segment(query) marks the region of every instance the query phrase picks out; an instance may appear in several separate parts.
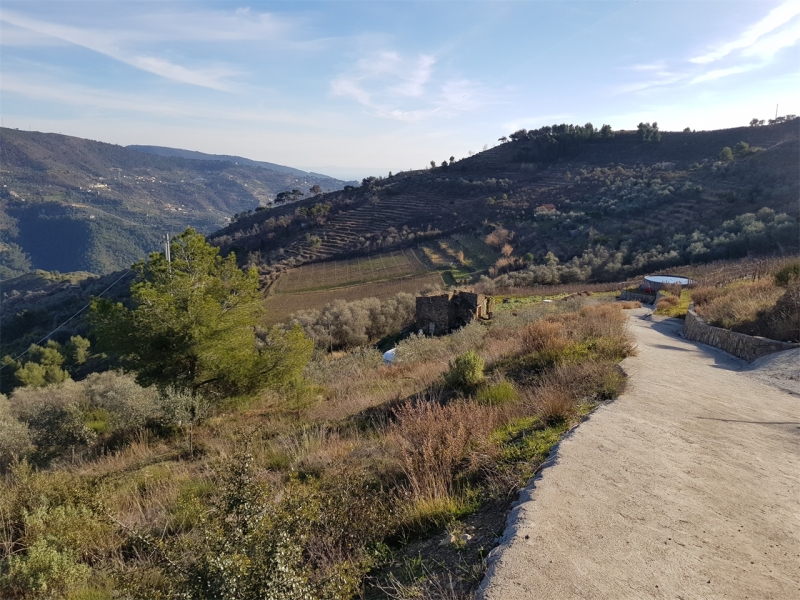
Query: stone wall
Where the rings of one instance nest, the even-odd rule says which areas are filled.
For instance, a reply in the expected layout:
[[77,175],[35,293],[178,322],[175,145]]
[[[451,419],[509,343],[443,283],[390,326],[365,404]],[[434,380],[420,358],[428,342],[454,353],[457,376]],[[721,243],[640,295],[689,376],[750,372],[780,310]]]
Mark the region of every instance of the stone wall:
[[459,291],[438,295],[417,297],[415,325],[416,329],[430,335],[443,334],[466,325],[475,319],[486,319],[490,317],[491,309],[491,300],[487,296],[466,291]]
[[621,290],[620,295],[620,300],[637,301],[647,304],[653,304],[656,299],[656,295],[643,294],[631,292],[626,290]]
[[422,330],[429,335],[446,333],[450,327],[450,294],[441,294],[443,295],[416,297],[416,319],[415,317],[416,328]]
[[683,328],[683,334],[685,338],[719,348],[749,362],[766,355],[794,348],[800,347],[800,344],[782,342],[761,337],[748,335],[709,325],[691,309],[687,313]]

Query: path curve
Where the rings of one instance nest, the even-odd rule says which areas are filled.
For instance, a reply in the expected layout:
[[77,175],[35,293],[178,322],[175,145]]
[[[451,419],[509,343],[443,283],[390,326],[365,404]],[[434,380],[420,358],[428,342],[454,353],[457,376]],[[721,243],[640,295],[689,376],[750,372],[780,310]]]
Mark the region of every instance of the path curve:
[[510,515],[502,544],[489,555],[489,569],[476,597],[488,600],[593,598],[598,599],[651,598],[800,598],[800,397],[763,383],[746,372],[744,362],[722,351],[678,337],[679,321],[653,323],[638,313],[629,320],[639,346],[639,354],[622,362],[631,379],[624,395],[601,408],[563,440]]

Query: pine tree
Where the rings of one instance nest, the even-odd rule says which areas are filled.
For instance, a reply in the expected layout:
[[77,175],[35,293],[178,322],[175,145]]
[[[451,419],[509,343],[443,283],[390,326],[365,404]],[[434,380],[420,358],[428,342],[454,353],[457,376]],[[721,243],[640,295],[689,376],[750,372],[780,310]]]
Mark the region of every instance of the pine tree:
[[234,254],[222,258],[219,249],[208,244],[202,235],[189,228],[171,241],[171,263],[160,253],[152,253],[147,261],[133,265],[137,277],[131,286],[133,309],[101,299],[92,301],[90,318],[98,349],[118,355],[126,367],[137,372],[137,379],[141,385],[157,384],[161,388],[171,387],[218,394],[248,393],[262,388],[286,385],[298,377],[310,357],[314,345],[298,329],[285,332],[274,329],[268,332],[257,330],[264,315],[256,270],[243,271],[237,267]]

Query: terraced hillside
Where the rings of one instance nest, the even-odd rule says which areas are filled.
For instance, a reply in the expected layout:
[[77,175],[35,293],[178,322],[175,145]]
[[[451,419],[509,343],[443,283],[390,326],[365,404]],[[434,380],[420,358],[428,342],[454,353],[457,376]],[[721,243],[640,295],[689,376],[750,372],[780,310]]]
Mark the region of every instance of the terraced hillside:
[[0,136],[0,280],[35,268],[62,271],[87,270],[100,274],[125,267],[159,247],[161,234],[179,232],[190,225],[207,234],[228,223],[232,215],[268,204],[282,191],[297,189],[306,194],[314,184],[329,190],[341,189],[346,182],[287,168],[281,171],[231,161],[159,156],[114,145],[67,136],[1,128]]
[[[569,152],[555,158],[543,154],[535,142],[527,139],[505,143],[474,156],[441,167],[364,180],[363,185],[244,217],[214,235],[214,242],[258,267],[267,286],[290,267],[409,247],[422,247],[457,233],[482,239],[498,228],[506,231],[509,248],[490,274],[497,275],[558,260],[563,263],[578,257],[591,267],[592,257],[582,258],[588,251],[607,267],[606,273],[591,273],[593,279],[695,261],[787,250],[797,246],[796,221],[798,214],[798,119],[781,124],[704,132],[664,132],[660,142],[641,142],[636,132],[618,132],[610,139],[599,139],[569,146]],[[739,148],[735,160],[725,161],[718,158],[724,147]]]

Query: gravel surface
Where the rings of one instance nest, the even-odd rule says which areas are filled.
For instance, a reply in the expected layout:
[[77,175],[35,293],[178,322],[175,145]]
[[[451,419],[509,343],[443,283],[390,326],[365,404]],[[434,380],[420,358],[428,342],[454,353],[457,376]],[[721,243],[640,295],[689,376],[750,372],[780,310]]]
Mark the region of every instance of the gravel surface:
[[800,398],[759,380],[796,367],[793,356],[783,352],[754,366],[721,351],[679,338],[680,322],[642,320],[645,310],[632,311],[631,326],[639,344],[639,355],[622,362],[631,379],[627,391],[619,399],[600,408],[562,441],[509,516],[503,542],[489,557],[489,570],[476,597],[488,600],[591,598],[760,598],[800,598]]

